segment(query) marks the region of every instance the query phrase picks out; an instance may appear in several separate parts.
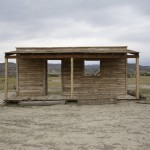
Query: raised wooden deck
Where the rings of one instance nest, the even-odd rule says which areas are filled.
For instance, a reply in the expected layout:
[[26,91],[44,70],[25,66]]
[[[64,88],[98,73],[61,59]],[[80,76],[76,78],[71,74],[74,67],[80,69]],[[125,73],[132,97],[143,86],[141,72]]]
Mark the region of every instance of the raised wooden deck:
[[[39,96],[31,96],[33,97],[25,96],[15,96],[14,94],[10,94],[7,100],[4,101],[9,102],[13,102],[28,101],[60,101],[69,100],[69,101],[73,100],[77,100],[79,98],[75,97],[74,97],[72,100],[70,96],[57,95],[53,95]],[[119,95],[121,96],[117,96],[117,100],[137,100],[136,97],[129,95]]]
[[12,96],[7,99],[9,100],[4,100],[8,102],[14,101],[12,102],[26,101],[57,101],[69,99],[65,96],[59,95],[47,95],[45,96],[31,96],[33,97],[25,96]]

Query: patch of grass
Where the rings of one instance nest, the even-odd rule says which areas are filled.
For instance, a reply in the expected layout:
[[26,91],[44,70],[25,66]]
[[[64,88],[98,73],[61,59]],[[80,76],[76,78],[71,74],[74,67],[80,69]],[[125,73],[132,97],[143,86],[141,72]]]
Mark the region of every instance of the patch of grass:
[[48,93],[51,94],[61,95],[62,93],[62,86],[61,83],[62,85],[61,80],[61,76],[56,76],[58,77],[52,76],[54,77],[50,76],[48,78]]
[[[142,97],[146,97],[150,99],[150,76],[141,76],[140,79],[140,96]],[[135,95],[135,88],[136,82],[136,78],[128,78],[128,89],[132,95]]]
[[[8,89],[12,91],[16,89],[16,78],[14,77],[9,77],[8,80]],[[1,77],[0,78],[0,91],[4,90],[5,79]]]
[[[150,76],[140,76],[140,85],[150,85]],[[134,84],[136,84],[136,78],[128,78],[128,83],[129,85]]]

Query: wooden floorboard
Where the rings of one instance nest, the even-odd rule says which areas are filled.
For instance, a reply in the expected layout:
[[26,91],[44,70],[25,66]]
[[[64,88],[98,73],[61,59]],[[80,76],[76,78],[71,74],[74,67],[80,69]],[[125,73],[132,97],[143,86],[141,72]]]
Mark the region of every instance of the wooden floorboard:
[[132,96],[127,94],[128,95],[121,95],[117,96],[117,100],[136,100],[136,97]]

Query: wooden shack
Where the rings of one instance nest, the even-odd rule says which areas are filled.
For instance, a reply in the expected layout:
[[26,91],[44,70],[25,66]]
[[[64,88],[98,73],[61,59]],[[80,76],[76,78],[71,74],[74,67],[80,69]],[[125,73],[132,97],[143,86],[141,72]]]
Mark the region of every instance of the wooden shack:
[[[136,99],[139,99],[139,52],[127,49],[127,46],[113,46],[109,47],[43,47],[45,48],[37,47],[20,47],[16,48],[16,51],[5,52],[5,100],[8,101],[34,100],[51,100],[50,96],[47,91],[47,60],[61,60],[61,73],[63,94],[62,95],[62,99],[73,100],[77,100],[81,104],[95,104],[112,103],[116,101],[116,99],[125,99],[127,96],[127,58],[136,58]],[[8,59],[16,59],[17,67],[16,96],[12,97],[8,96]],[[84,62],[88,60],[89,61],[100,61],[100,65],[99,72],[94,75],[85,75],[85,70]]]

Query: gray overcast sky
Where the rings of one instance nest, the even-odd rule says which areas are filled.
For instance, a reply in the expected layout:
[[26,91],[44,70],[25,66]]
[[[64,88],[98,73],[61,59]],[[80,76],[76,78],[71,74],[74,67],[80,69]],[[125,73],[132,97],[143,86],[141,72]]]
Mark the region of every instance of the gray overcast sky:
[[127,45],[129,49],[135,50],[139,51],[141,56],[140,63],[143,65],[150,65],[150,0],[0,0],[0,62],[4,62],[4,52],[6,51],[15,50],[15,47],[24,46],[92,46]]

